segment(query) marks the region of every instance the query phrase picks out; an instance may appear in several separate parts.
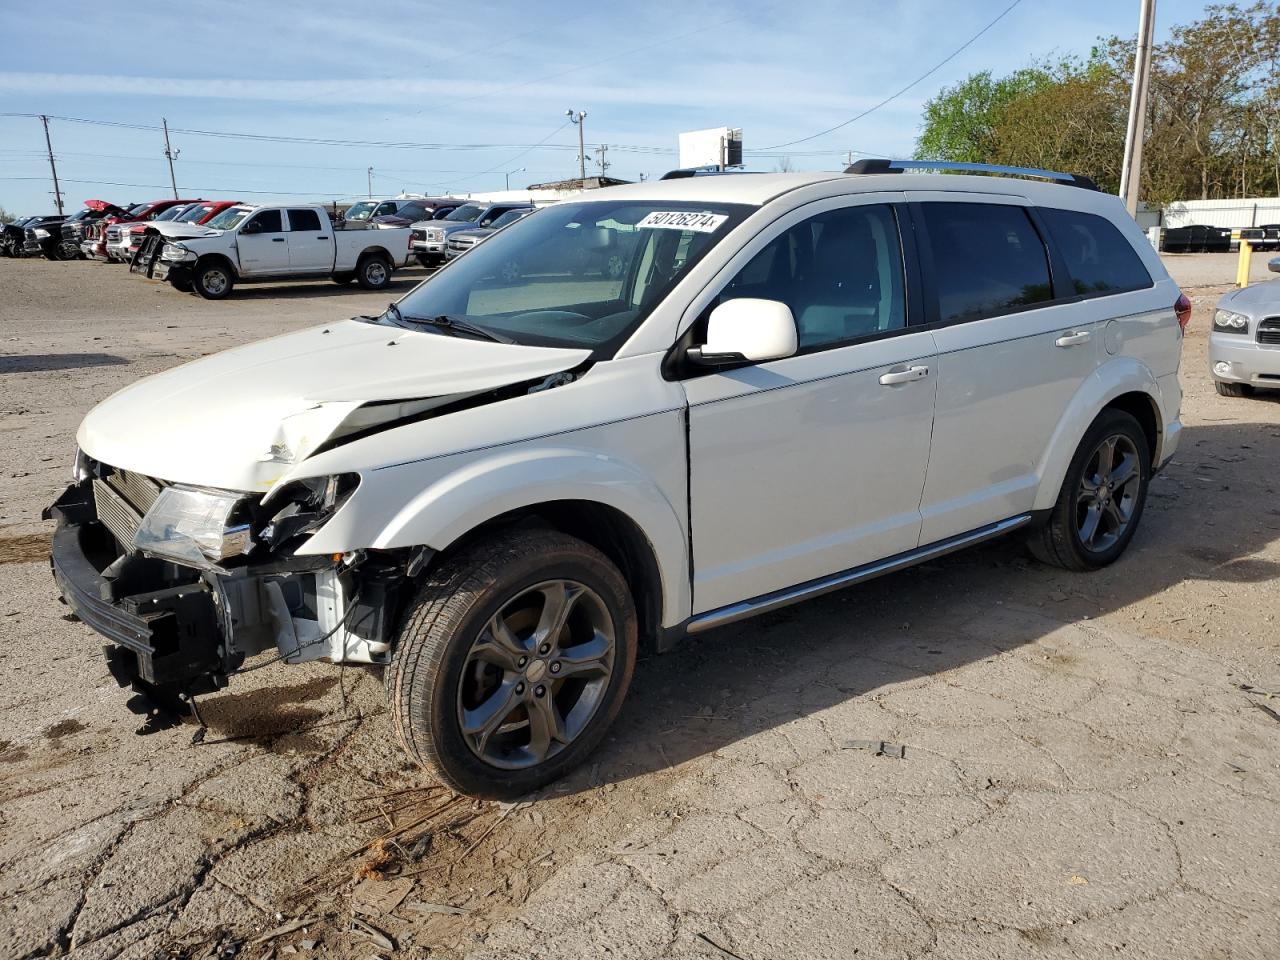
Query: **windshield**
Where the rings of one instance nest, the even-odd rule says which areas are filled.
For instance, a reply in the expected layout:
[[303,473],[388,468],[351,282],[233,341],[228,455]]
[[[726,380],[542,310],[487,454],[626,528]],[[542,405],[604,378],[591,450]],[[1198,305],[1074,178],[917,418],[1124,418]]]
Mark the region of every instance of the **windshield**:
[[396,216],[416,221],[430,218],[432,214],[432,209],[419,202],[414,202],[403,205],[396,213]]
[[377,202],[373,201],[364,201],[354,204],[348,208],[345,214],[345,220],[365,220],[369,219],[373,211],[377,207]]
[[151,206],[151,203],[140,203],[129,208],[127,212],[131,216],[139,216]]
[[157,222],[175,220],[181,213],[187,209],[186,205],[179,205],[168,208],[159,214],[153,220]]
[[476,204],[465,204],[456,208],[443,219],[456,222],[475,222],[487,207]]
[[214,204],[195,204],[174,218],[176,222],[180,222],[193,223],[197,222],[205,216],[214,208]]
[[680,203],[649,201],[597,201],[555,204],[522,219],[427,279],[397,304],[404,318],[454,317],[525,344],[590,349],[598,356],[610,356],[691,267],[754,208],[741,205]]
[[525,209],[517,209],[508,211],[497,218],[489,225],[496,230],[503,227],[520,219],[533,211]]
[[226,209],[208,221],[205,225],[211,228],[221,230],[232,229],[239,225],[253,209],[247,206],[235,206]]

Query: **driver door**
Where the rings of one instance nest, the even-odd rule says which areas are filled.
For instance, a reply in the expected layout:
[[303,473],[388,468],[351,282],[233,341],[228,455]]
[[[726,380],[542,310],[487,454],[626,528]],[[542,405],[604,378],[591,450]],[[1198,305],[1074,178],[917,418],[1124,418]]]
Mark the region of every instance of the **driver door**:
[[243,276],[267,275],[287,272],[289,268],[289,248],[280,209],[259,211],[242,225],[237,236],[239,271]]
[[908,290],[919,288],[907,273],[899,222],[910,224],[903,206],[880,194],[881,202],[850,203],[849,197],[813,204],[786,217],[736,257],[721,275],[730,277],[700,313],[692,341],[700,344],[698,326],[718,303],[741,296],[787,303],[797,323],[798,353],[783,359],[719,371],[699,371],[685,381],[689,422],[690,518],[694,560],[693,611],[695,615],[869,563],[917,547],[921,528],[920,502],[928,461],[934,410],[936,351],[931,333],[909,322]]

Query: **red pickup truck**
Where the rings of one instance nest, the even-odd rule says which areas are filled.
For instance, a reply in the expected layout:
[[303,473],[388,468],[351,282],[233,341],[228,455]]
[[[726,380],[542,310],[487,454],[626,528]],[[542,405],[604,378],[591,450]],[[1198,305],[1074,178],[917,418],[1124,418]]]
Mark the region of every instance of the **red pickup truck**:
[[119,240],[120,224],[150,221],[169,208],[179,204],[189,204],[196,201],[190,199],[165,199],[132,205],[124,214],[114,214],[98,220],[89,231],[81,245],[81,252],[91,259],[113,260],[119,257],[108,255],[107,246],[109,240]]

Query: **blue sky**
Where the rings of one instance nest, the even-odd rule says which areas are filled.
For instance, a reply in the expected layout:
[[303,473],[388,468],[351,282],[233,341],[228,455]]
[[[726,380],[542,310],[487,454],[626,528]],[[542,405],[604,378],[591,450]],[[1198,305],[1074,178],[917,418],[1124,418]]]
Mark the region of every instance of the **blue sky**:
[[[477,0],[455,5],[397,0],[356,3],[325,0],[222,0],[215,4],[64,2],[57,4],[0,4],[0,112],[37,113],[151,127],[165,117],[176,129],[432,145],[408,148],[282,143],[175,133],[180,193],[208,197],[310,196],[319,199],[364,195],[371,165],[375,193],[499,190],[509,169],[513,186],[576,175],[577,132],[564,121],[567,107],[587,111],[587,145],[609,144],[610,175],[633,179],[673,168],[677,132],[724,125],[743,127],[749,169],[774,169],[785,154],[794,169],[837,169],[847,150],[886,156],[910,155],[923,105],[940,87],[981,69],[1007,72],[1040,55],[1086,52],[1097,35],[1135,33],[1139,0],[1023,0],[993,28],[937,72],[885,107],[839,131],[785,150],[751,153],[826,129],[872,106],[951,54],[1013,0],[742,0],[733,4],[667,0],[604,3]],[[53,120],[51,132],[69,209],[88,197],[135,202],[169,194],[160,132]],[[52,206],[40,121],[0,116],[0,205],[14,212],[40,212]],[[1158,35],[1203,13],[1203,2],[1159,0]]]

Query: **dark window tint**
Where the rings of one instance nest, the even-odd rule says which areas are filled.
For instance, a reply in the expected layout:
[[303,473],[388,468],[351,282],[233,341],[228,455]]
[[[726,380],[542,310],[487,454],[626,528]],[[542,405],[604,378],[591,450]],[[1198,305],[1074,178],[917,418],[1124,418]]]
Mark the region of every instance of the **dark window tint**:
[[387,201],[378,205],[372,216],[381,216],[395,214],[399,206],[396,202],[391,201]]
[[1080,212],[1043,208],[1040,212],[1056,245],[1064,258],[1075,290],[1077,294],[1111,293],[1144,288],[1152,285],[1151,277],[1137,253],[1114,225],[1102,217]]
[[745,297],[782,301],[789,306],[796,321],[801,348],[831,345],[905,326],[902,255],[896,219],[890,206],[869,204],[822,213],[785,231],[754,256],[721,293],[718,302]]
[[926,203],[922,205],[929,236],[942,321],[969,320],[1006,313],[1020,307],[1052,299],[1052,289],[1046,248],[1024,210],[1018,206],[974,203]]
[[289,209],[289,222],[291,231],[298,232],[319,232],[322,228],[319,216],[315,211],[304,209]]
[[258,213],[250,222],[256,226],[255,232],[264,233],[282,233],[282,219],[280,210],[269,210]]

